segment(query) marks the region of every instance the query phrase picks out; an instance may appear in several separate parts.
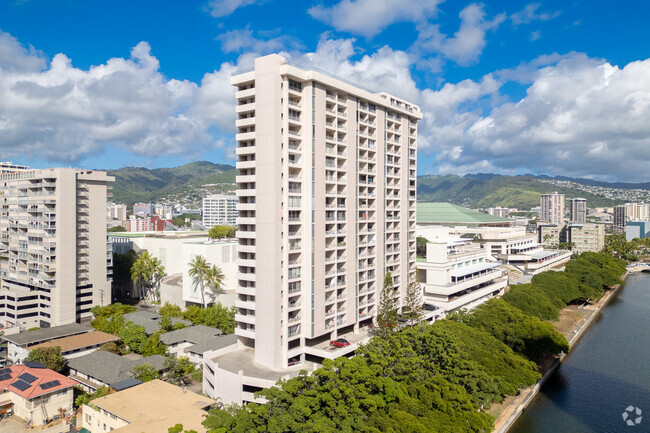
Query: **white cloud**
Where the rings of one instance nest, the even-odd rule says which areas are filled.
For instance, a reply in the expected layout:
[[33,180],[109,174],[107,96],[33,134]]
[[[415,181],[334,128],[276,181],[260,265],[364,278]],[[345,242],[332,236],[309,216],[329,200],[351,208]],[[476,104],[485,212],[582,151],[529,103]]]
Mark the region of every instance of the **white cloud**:
[[441,33],[438,25],[428,23],[418,26],[419,36],[413,47],[415,51],[422,53],[435,52],[439,53],[446,58],[454,61],[460,65],[466,66],[477,62],[486,44],[486,35],[487,31],[496,29],[505,19],[505,13],[498,14],[491,20],[486,20],[484,5],[473,3],[463,9],[459,15],[461,22],[459,29],[453,36],[447,36]]
[[436,15],[438,5],[443,0],[343,0],[330,7],[320,5],[309,8],[308,13],[314,18],[332,26],[337,30],[370,38],[378,34],[391,24],[402,22],[422,22]]
[[530,37],[531,41],[535,41],[539,39],[541,35],[541,32],[538,30],[539,31],[535,31],[531,32]]
[[439,171],[443,173],[468,173],[489,165],[496,171],[507,172],[527,168],[534,172],[597,178],[606,180],[623,179],[634,181],[647,181],[647,163],[650,159],[650,59],[631,63],[621,69],[606,62],[581,56],[572,56],[539,70],[524,99],[515,103],[507,103],[493,109],[485,115],[457,110],[441,123],[433,123],[431,148],[438,154]]
[[258,38],[253,35],[253,31],[248,26],[244,29],[232,30],[223,33],[216,38],[221,43],[222,49],[225,53],[234,52],[252,51],[259,54],[267,54],[284,50],[294,50],[302,48],[302,44],[296,39],[286,35],[275,36],[276,32],[265,32],[267,38]]
[[527,5],[520,11],[514,13],[509,16],[514,26],[517,26],[523,24],[527,24],[533,21],[547,21],[555,18],[560,15],[560,11],[547,12],[541,13],[536,13],[540,6],[540,4],[536,3],[532,3]]
[[[3,33],[0,38],[0,113],[0,152],[8,158],[24,155],[36,155],[45,160],[63,162],[74,162],[103,150],[107,144],[121,147],[137,155],[154,156],[187,153],[198,153],[213,146],[215,140],[208,131],[212,124],[232,131],[234,122],[234,91],[228,84],[229,73],[235,66],[225,63],[219,71],[205,75],[201,87],[192,82],[166,79],[159,71],[159,62],[150,52],[150,46],[144,41],[132,49],[130,59],[113,58],[102,64],[86,70],[75,68],[64,54],[57,54],[48,65],[40,53],[25,48],[13,37]],[[9,60],[3,53],[11,53]]]
[[224,17],[229,15],[239,8],[247,6],[253,4],[258,3],[263,3],[263,1],[255,0],[211,0],[206,4],[206,9],[212,17],[219,18]]

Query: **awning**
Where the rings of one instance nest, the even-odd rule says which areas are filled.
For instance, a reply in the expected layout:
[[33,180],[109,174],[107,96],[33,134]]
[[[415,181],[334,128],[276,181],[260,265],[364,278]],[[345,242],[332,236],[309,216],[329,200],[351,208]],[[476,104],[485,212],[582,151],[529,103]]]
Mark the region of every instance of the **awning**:
[[451,278],[458,278],[469,275],[481,272],[487,270],[496,268],[500,266],[498,263],[487,263],[483,262],[485,263],[480,263],[468,266],[464,266],[460,268],[454,269],[451,270]]
[[514,246],[510,248],[513,250],[522,250],[532,248],[536,248],[542,246],[542,244],[540,243],[530,243],[532,244],[528,244],[521,246]]
[[557,255],[557,251],[538,251],[540,252],[535,252],[530,254],[530,257],[535,260],[540,260],[545,259],[549,257]]

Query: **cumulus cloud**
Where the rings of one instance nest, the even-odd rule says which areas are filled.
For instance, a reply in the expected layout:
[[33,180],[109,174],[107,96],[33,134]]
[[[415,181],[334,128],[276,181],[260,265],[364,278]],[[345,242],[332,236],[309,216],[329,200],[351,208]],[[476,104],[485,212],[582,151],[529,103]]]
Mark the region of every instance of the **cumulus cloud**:
[[206,4],[206,9],[210,15],[216,18],[219,18],[227,16],[231,14],[236,10],[242,7],[257,3],[263,3],[263,1],[257,0],[211,0]]
[[371,38],[382,32],[389,25],[400,22],[422,22],[436,15],[438,5],[443,0],[342,0],[329,8],[320,4],[311,8],[307,11],[312,17],[329,25],[340,31]]
[[286,50],[296,50],[303,47],[301,43],[296,39],[287,35],[277,35],[278,31],[270,32],[261,32],[260,37],[255,37],[252,30],[248,27],[234,30],[224,32],[216,38],[221,44],[222,50],[227,53],[234,52],[252,51],[261,54],[266,54]]
[[537,11],[541,5],[537,3],[532,3],[527,5],[520,11],[514,13],[509,16],[511,20],[513,25],[516,26],[523,24],[527,24],[533,21],[547,21],[555,18],[560,15],[560,11],[546,12],[538,13]]
[[207,129],[214,124],[231,131],[234,123],[234,90],[228,85],[228,75],[235,66],[225,63],[219,71],[205,75],[201,87],[189,81],[168,80],[159,71],[159,62],[151,53],[148,43],[142,42],[132,49],[130,59],[114,58],[101,65],[84,70],[73,67],[71,60],[63,54],[58,54],[48,63],[40,53],[24,47],[11,35],[1,34],[0,39],[0,115],[0,151],[8,158],[24,155],[36,155],[48,161],[76,162],[89,155],[102,151],[107,144],[122,147],[136,155],[153,156],[187,153],[197,153],[214,146],[214,139]]
[[[485,115],[457,112],[446,122],[434,125],[432,148],[438,153],[439,172],[462,174],[490,166],[500,172],[515,171],[527,168],[534,172],[599,178],[605,180],[624,179],[632,181],[647,180],[647,163],[650,159],[650,60],[633,62],[621,69],[606,62],[581,56],[575,56],[539,70],[524,99],[494,108]],[[455,131],[455,135],[443,134],[447,127]]]
[[502,13],[497,15],[491,20],[487,19],[483,4],[472,3],[463,9],[459,15],[461,22],[459,29],[453,36],[447,36],[441,33],[438,24],[425,23],[418,26],[419,34],[418,39],[413,46],[415,50],[421,52],[436,52],[462,66],[467,66],[477,62],[486,44],[486,32],[497,28],[505,19],[506,15]]

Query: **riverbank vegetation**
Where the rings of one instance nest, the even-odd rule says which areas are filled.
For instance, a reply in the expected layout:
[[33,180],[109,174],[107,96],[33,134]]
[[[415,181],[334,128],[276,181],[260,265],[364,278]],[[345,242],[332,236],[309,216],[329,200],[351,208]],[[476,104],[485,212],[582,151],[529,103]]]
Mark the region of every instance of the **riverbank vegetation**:
[[601,298],[607,288],[620,283],[620,278],[625,272],[626,262],[605,253],[586,252],[569,261],[564,272],[547,271],[536,275],[532,278],[531,283],[514,286],[501,299],[530,316],[534,316],[544,320],[557,320],[559,316],[559,311],[571,303],[580,302],[592,302]]
[[303,432],[465,432],[487,432],[492,430],[494,419],[485,410],[537,382],[541,376],[537,364],[545,357],[567,352],[569,347],[566,338],[544,319],[556,317],[559,309],[572,302],[598,299],[606,288],[617,283],[625,269],[623,262],[605,254],[585,253],[568,263],[565,272],[546,272],[534,277],[530,284],[512,289],[509,296],[491,300],[471,311],[451,314],[447,319],[405,327],[375,337],[366,345],[357,350],[357,357],[323,361],[323,367],[309,374],[305,371],[295,378],[278,382],[278,386],[260,391],[258,395],[268,400],[265,404],[232,405],[210,410],[204,424],[210,433]]

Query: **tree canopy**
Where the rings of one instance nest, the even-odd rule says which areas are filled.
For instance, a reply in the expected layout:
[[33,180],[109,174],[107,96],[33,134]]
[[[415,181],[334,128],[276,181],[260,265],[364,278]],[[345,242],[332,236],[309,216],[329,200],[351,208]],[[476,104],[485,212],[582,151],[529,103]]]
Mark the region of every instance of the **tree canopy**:
[[40,362],[45,365],[45,367],[60,373],[67,367],[67,361],[62,355],[60,347],[56,346],[57,347],[40,347],[30,351],[25,360],[26,361]]

